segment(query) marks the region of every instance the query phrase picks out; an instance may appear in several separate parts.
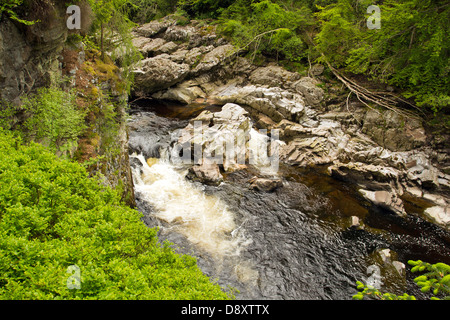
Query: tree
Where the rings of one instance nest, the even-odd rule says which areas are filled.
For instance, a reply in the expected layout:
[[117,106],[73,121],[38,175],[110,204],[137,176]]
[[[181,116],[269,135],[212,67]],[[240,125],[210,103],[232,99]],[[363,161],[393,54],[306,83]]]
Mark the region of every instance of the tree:
[[320,9],[316,14],[322,28],[315,38],[317,44],[317,48],[335,68],[341,67],[350,72],[354,73],[365,74],[378,81],[397,86],[403,89],[405,96],[414,98],[418,106],[426,106],[435,112],[447,108],[450,103],[450,87],[449,66],[450,42],[446,36],[450,31],[448,22],[450,17],[450,5],[448,1],[416,0],[405,0],[399,1],[387,0],[378,5],[381,11],[382,24],[381,29],[369,30],[366,25],[367,15],[366,11],[372,1],[338,0]]

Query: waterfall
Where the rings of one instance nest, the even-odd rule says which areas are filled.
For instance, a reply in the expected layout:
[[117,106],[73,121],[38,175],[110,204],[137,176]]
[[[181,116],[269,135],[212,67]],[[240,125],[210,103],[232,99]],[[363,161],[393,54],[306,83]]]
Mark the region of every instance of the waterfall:
[[234,221],[234,215],[221,200],[213,196],[206,195],[201,188],[185,179],[188,170],[178,170],[169,161],[162,159],[154,159],[150,163],[140,154],[131,156],[136,158],[142,163],[142,167],[133,171],[135,189],[144,199],[154,207],[155,211],[153,215],[157,218],[170,224],[177,231],[187,237],[190,242],[205,250],[216,257],[233,256],[239,255],[240,248],[247,242]]

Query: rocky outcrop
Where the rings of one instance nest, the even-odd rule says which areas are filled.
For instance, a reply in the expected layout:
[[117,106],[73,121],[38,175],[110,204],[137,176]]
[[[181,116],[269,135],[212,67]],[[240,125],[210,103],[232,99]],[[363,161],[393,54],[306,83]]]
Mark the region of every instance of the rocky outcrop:
[[[240,169],[242,164],[248,163],[245,158],[240,160],[238,156],[247,154],[248,142],[250,138],[251,122],[247,112],[242,108],[235,104],[228,103],[223,107],[221,112],[215,113],[205,111],[197,117],[191,121],[189,125],[178,133],[179,137],[177,143],[180,149],[188,150],[187,160],[190,160],[192,155],[200,168],[194,170],[195,173],[206,171],[211,172],[211,164],[222,165],[225,171],[232,171],[236,169]],[[212,176],[220,178],[216,173]]]
[[[346,101],[347,95],[342,93],[338,86],[327,83],[289,71],[273,63],[257,67],[244,57],[239,57],[233,47],[215,33],[213,27],[201,27],[195,22],[186,26],[178,26],[170,17],[136,29],[136,43],[146,58],[136,69],[137,84],[136,93],[158,99],[168,99],[185,103],[202,102],[228,106],[230,103],[244,109],[252,120],[252,125],[260,129],[279,130],[280,138],[284,143],[280,150],[280,160],[291,165],[303,167],[321,165],[327,166],[330,175],[357,185],[365,199],[378,206],[384,207],[399,215],[404,215],[406,211],[403,198],[409,196],[426,199],[430,205],[423,217],[448,229],[450,197],[450,175],[440,168],[441,160],[449,159],[448,153],[434,150],[429,146],[426,131],[420,120],[407,118],[393,111],[368,108],[357,101]],[[207,124],[205,131],[217,130],[215,114],[204,114],[200,117]],[[316,65],[310,71],[309,75],[318,76],[324,69]]]
[[[35,17],[41,21],[31,26],[26,26],[8,19],[6,14],[0,15],[0,99],[20,104],[19,97],[27,94],[41,87],[48,86],[55,77],[59,70],[59,57],[68,34],[68,30],[64,19],[60,19],[61,16],[65,16],[65,7],[60,4],[53,4],[49,2],[42,5],[39,11],[42,11],[44,16]],[[36,16],[34,12],[29,16]]]
[[[32,1],[26,5],[27,20],[39,20],[34,24],[29,26],[10,20],[5,13],[0,14],[0,99],[16,105],[21,104],[21,99],[36,93],[39,88],[57,84],[62,85],[57,80],[67,76],[63,86],[67,89],[76,89],[77,95],[77,103],[81,109],[91,111],[96,109],[98,113],[91,112],[86,116],[86,121],[91,131],[79,139],[77,151],[71,149],[70,155],[75,157],[80,156],[76,160],[83,162],[102,155],[102,159],[89,167],[90,174],[94,175],[98,172],[102,174],[104,184],[114,188],[119,187],[123,192],[123,199],[130,205],[134,205],[134,190],[128,156],[128,134],[126,122],[127,93],[118,91],[115,85],[120,80],[120,76],[112,72],[114,80],[104,78],[104,74],[94,72],[94,61],[90,61],[91,65],[85,65],[86,57],[86,52],[80,42],[75,48],[67,39],[71,32],[67,27],[65,18],[67,6],[63,1]],[[115,114],[115,123],[101,121],[101,109],[107,106],[97,98],[103,95],[110,97],[107,108],[113,103]],[[107,67],[115,71],[119,69],[115,66],[102,63],[101,67]],[[84,1],[78,3],[84,10],[87,5]],[[83,29],[87,24],[82,17]],[[96,106],[91,108],[87,107],[89,103]],[[89,101],[88,96],[92,96],[93,101]],[[87,68],[93,73],[86,72]]]

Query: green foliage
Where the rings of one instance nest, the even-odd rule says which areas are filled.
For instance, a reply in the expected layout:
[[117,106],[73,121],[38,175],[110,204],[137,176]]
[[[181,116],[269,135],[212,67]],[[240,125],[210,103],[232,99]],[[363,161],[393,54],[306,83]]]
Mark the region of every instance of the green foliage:
[[32,21],[26,20],[19,18],[19,16],[16,11],[23,3],[23,0],[2,0],[2,2],[0,5],[0,17],[5,13],[13,20],[23,24],[26,25],[32,25],[38,22],[39,21]]
[[278,59],[286,59],[290,61],[298,61],[305,57],[306,46],[303,41],[301,35],[312,22],[309,9],[305,7],[288,9],[283,8],[280,4],[267,0],[251,3],[245,0],[237,1],[226,9],[222,11],[219,21],[219,32],[230,38],[236,46],[250,51],[254,58],[258,54],[275,57]]
[[407,0],[399,1],[387,0],[379,5],[381,12],[381,29],[369,30],[366,25],[366,20],[369,15],[365,12],[371,1],[339,0],[322,8],[316,14],[322,27],[316,38],[317,49],[324,54],[335,67],[342,67],[351,72],[366,74],[379,81],[394,85],[404,89],[406,97],[413,97],[419,106],[428,106],[435,112],[447,107],[450,102],[450,90],[449,63],[450,41],[448,40],[449,28],[450,7],[446,1],[418,0]]
[[131,0],[130,3],[129,18],[133,21],[137,23],[147,23],[152,20],[159,19],[176,11],[176,7],[178,0]]
[[[7,299],[217,299],[230,298],[217,285],[212,283],[199,269],[194,258],[175,254],[168,244],[159,245],[156,235],[157,230],[146,227],[142,221],[140,213],[122,204],[117,192],[106,187],[94,179],[90,179],[85,169],[79,164],[59,159],[40,145],[32,143],[26,147],[10,133],[0,129],[0,224],[0,299]],[[70,289],[67,284],[71,276],[67,269],[74,264],[80,269],[81,289]]]
[[[420,260],[416,261],[410,261],[407,263],[413,266],[411,270],[413,273],[418,272],[426,272],[420,276],[415,278],[414,281],[421,289],[423,293],[431,292],[433,295],[430,300],[440,300],[441,298],[445,300],[450,300],[450,266],[443,263],[431,264]],[[389,293],[382,293],[378,290],[370,286],[368,286],[357,280],[357,288],[359,291],[352,299],[358,300],[362,300],[367,297],[383,300],[416,300],[416,298],[405,293],[405,294],[399,296]]]
[[38,141],[47,145],[53,150],[59,152],[64,152],[76,147],[78,138],[85,128],[84,121],[85,116],[83,112],[79,110],[75,102],[75,94],[55,88],[41,88],[34,97],[25,99],[22,108],[27,112],[28,116],[21,131],[25,133],[25,138],[28,140]]
[[132,65],[141,59],[142,56],[132,43],[131,29],[136,25],[129,18],[130,12],[130,8],[134,6],[132,0],[100,0],[102,1],[87,0],[93,11],[94,17],[92,25],[90,35],[83,41],[87,44],[94,48],[98,47],[101,52],[103,61],[107,63],[106,55],[107,51],[111,55],[112,59],[121,67],[121,75],[125,84],[127,93],[129,93],[134,79],[132,69]]

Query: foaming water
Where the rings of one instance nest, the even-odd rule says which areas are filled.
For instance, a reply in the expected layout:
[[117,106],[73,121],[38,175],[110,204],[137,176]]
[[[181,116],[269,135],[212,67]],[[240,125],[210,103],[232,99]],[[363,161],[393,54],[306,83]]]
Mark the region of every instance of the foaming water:
[[233,214],[221,200],[211,195],[207,195],[198,187],[185,179],[187,170],[178,170],[167,161],[160,159],[155,159],[150,167],[143,155],[133,155],[143,164],[139,172],[134,172],[135,187],[137,192],[142,195],[143,199],[152,205],[154,209],[153,216],[170,224],[173,229],[187,237],[190,242],[206,251],[215,257],[238,256],[241,248],[245,245],[246,241],[235,222]]

